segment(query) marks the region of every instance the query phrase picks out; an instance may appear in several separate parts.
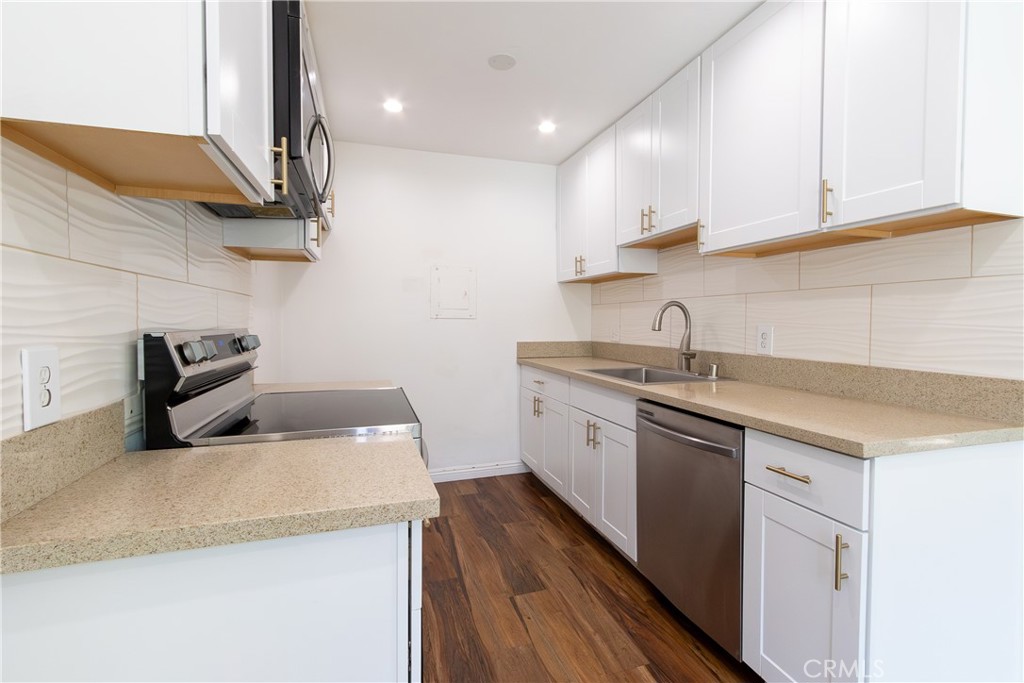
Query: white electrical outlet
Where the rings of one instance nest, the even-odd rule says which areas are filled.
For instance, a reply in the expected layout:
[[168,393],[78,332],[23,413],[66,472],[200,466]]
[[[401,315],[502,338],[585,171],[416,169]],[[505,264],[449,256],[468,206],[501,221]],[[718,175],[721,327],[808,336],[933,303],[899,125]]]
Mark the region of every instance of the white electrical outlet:
[[54,346],[37,347],[21,349],[23,409],[23,429],[27,431],[58,421],[61,417],[60,375],[58,349]]
[[756,353],[760,355],[773,355],[773,343],[774,329],[772,325],[760,324],[757,327],[757,334],[755,342],[756,346]]

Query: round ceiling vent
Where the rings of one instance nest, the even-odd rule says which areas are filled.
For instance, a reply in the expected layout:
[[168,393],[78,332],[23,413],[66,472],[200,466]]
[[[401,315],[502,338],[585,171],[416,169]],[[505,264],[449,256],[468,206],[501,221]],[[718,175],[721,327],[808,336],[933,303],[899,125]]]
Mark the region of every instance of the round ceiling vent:
[[506,71],[514,67],[516,64],[515,58],[507,54],[497,54],[492,56],[488,59],[488,63],[491,68],[501,71]]

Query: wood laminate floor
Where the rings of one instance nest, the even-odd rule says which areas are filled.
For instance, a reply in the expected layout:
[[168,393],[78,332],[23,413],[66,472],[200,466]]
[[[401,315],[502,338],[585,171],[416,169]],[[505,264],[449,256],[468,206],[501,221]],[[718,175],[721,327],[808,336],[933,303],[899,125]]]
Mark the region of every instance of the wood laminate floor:
[[424,531],[423,680],[428,682],[599,681],[754,681],[761,680],[672,610],[624,558],[530,473],[438,484],[442,513]]

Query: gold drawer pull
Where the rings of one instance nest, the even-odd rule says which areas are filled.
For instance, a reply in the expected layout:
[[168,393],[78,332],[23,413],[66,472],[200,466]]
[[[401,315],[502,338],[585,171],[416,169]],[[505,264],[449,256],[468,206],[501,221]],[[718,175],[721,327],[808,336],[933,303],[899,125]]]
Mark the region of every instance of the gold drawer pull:
[[848,574],[842,571],[842,550],[850,548],[849,543],[844,543],[841,534],[836,534],[835,538],[834,581],[834,591],[841,591],[842,587],[841,581],[849,578]]
[[810,475],[800,475],[789,472],[784,467],[767,465],[765,468],[767,470],[801,482],[810,485],[812,481]]
[[533,383],[540,385],[544,385],[545,383],[544,381],[535,379],[534,378]]

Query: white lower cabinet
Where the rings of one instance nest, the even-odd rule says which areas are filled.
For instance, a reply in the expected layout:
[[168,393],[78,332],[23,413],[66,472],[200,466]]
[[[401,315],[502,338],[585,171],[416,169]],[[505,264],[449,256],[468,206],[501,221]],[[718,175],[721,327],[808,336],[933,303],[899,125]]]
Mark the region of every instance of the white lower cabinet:
[[1021,441],[859,459],[747,428],[745,444],[743,622],[743,660],[766,681],[902,681],[1021,680],[1024,675],[1024,563],[1020,540],[1024,535],[1024,461]]
[[24,681],[259,681],[419,681],[422,545],[420,520],[97,562],[2,575],[2,679]]
[[591,524],[596,525],[598,521],[597,506],[598,494],[599,454],[594,444],[592,435],[596,424],[590,415],[576,408],[570,408],[571,429],[570,446],[570,477],[569,502],[576,511]]
[[568,420],[569,413],[567,405],[559,401],[546,397],[540,399],[539,406],[543,427],[544,456],[539,474],[542,480],[552,489],[564,497],[568,489],[569,473]]
[[543,421],[538,412],[538,404],[539,394],[526,388],[520,388],[520,453],[522,461],[535,473],[539,475],[544,452],[543,431]]
[[[572,380],[568,405],[524,386],[520,387],[520,451],[522,460],[547,486],[570,504],[581,516],[635,562],[636,556],[636,451],[634,397]],[[538,387],[542,391],[559,395],[569,380],[528,368],[523,368],[523,383]]]
[[866,534],[748,484],[745,488],[745,592],[755,598],[745,619],[749,616],[744,658],[747,662],[756,661],[761,676],[767,681],[814,680],[857,681],[864,675],[858,669],[863,661],[866,557]]
[[595,420],[595,430],[598,476],[597,527],[601,533],[635,561],[636,557],[636,507],[636,432],[604,420]]

